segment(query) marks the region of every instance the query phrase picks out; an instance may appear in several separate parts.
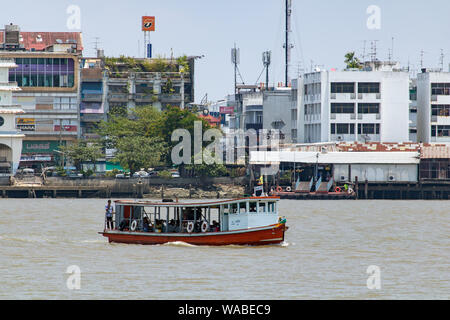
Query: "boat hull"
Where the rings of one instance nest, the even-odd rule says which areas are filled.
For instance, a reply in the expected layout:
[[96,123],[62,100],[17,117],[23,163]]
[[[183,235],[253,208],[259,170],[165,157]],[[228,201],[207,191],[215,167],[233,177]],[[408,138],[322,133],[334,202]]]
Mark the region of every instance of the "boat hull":
[[136,232],[125,232],[114,230],[111,231],[107,230],[99,233],[108,238],[109,242],[122,243],[153,245],[174,242],[183,242],[194,245],[207,245],[211,246],[232,245],[261,245],[278,244],[284,242],[284,235],[287,228],[285,224],[282,223],[265,227],[241,230],[222,232],[190,233],[158,233]]

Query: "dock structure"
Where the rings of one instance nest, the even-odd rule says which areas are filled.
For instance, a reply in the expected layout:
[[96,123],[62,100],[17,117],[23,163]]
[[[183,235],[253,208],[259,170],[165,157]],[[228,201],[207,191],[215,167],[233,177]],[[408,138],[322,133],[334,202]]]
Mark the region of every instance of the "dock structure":
[[2,198],[55,198],[59,197],[66,198],[104,198],[112,196],[109,188],[105,187],[67,186],[69,187],[60,186],[0,186],[0,193]]

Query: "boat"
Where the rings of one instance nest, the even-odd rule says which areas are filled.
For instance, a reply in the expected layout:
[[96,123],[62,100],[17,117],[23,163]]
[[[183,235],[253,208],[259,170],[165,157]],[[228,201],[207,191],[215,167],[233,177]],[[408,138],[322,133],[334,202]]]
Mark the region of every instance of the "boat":
[[227,245],[260,245],[279,244],[284,241],[287,228],[285,218],[278,215],[278,197],[267,196],[265,197],[252,197],[226,200],[203,202],[180,202],[167,199],[160,202],[120,200],[115,200],[115,219],[112,229],[107,229],[106,219],[104,230],[99,233],[108,238],[109,242],[118,243],[153,245],[174,242],[183,242],[188,244],[216,246]]

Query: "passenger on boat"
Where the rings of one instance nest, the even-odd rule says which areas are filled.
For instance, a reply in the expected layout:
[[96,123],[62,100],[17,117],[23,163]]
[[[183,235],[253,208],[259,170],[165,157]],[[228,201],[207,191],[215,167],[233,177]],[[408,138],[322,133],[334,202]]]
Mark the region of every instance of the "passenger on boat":
[[123,220],[122,220],[119,226],[119,230],[122,231],[126,228],[130,227],[129,226],[129,220],[125,219]]
[[106,221],[106,225],[108,229],[114,229],[113,217],[114,211],[113,207],[111,203],[111,200],[108,200],[107,204],[105,207]]
[[151,229],[153,229],[151,223],[149,221],[148,217],[144,217],[143,222],[143,231],[146,232],[150,232],[154,231]]
[[211,231],[214,232],[218,232],[220,230],[219,227],[219,223],[215,220],[213,220],[211,227]]
[[163,224],[162,220],[158,219],[157,219],[155,223],[155,232],[162,232],[163,230]]
[[175,221],[176,220],[172,219],[169,221],[168,228],[168,232],[171,233],[177,232],[176,229],[177,231],[176,223],[175,225]]

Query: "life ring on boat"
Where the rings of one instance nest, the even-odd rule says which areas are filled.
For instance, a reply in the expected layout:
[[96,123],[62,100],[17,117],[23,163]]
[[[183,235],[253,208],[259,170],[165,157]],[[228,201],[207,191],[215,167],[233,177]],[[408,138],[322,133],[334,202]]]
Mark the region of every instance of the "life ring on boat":
[[289,185],[287,188],[286,186],[286,191],[289,192],[293,191],[292,190],[292,189]]
[[133,220],[131,224],[130,229],[131,231],[135,231],[137,227],[137,220]]
[[203,221],[201,227],[201,231],[204,232],[202,233],[207,232],[208,228],[209,230],[209,225],[207,221]]
[[342,191],[340,187],[336,187],[335,190],[335,192],[341,192]]
[[282,192],[283,190],[281,186],[278,186],[276,189],[277,192]]
[[191,220],[189,223],[188,221],[187,227],[187,231],[188,233],[192,233],[194,229],[194,224]]
[[353,194],[354,192],[355,191],[351,188],[349,188],[348,191],[349,194]]

